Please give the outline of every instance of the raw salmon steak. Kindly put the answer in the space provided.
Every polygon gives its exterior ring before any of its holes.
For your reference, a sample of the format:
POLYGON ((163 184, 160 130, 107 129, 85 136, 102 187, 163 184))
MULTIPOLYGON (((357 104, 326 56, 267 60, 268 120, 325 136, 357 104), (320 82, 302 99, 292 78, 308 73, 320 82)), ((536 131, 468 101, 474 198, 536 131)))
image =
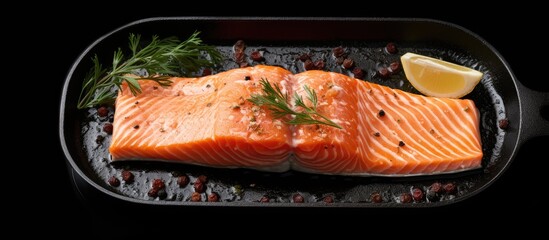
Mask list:
POLYGON ((172 78, 173 84, 164 88, 152 81, 140 80, 143 92, 134 97, 126 85, 122 85, 115 107, 114 128, 110 149, 113 160, 149 160, 170 161, 221 168, 246 168, 277 172, 291 170, 320 174, 351 175, 407 176, 458 172, 481 167, 482 152, 479 131, 479 113, 473 101, 468 100, 426 97, 355 79, 345 75, 322 71, 308 71, 294 75, 283 68, 268 66, 257 66, 226 71, 215 75, 198 78, 172 78), (285 119, 275 119, 267 106, 257 106, 248 101, 252 94, 262 94, 261 79, 266 79, 273 85, 278 85, 284 94, 306 96, 304 85, 315 90, 318 97, 318 112, 340 125, 342 129, 324 125, 287 125, 285 119))

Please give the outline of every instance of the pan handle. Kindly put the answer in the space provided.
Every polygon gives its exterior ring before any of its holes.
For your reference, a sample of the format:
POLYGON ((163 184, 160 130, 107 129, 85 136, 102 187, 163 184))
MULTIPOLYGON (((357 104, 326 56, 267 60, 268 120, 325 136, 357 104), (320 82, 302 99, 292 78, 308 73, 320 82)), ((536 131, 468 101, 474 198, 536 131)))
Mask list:
POLYGON ((527 140, 535 137, 542 136, 549 136, 549 118, 547 117, 549 110, 549 92, 541 92, 532 90, 526 87, 521 84, 518 84, 519 88, 521 113, 521 135, 525 135, 523 139, 527 140), (543 111, 546 118, 541 115, 543 111))

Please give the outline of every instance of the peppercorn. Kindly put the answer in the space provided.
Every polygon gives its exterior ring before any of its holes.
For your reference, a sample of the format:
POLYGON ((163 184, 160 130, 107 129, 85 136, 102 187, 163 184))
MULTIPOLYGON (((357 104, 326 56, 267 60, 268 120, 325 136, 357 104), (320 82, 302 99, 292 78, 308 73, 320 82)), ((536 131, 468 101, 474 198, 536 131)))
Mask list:
POLYGON ((118 187, 120 185, 120 181, 115 176, 111 176, 108 180, 108 182, 111 186, 116 187, 118 187))
POLYGON ((370 197, 371 201, 374 203, 379 203, 383 202, 383 199, 381 194, 379 193, 372 193, 370 197))
POLYGON ((148 193, 148 196, 154 198, 158 197, 158 193, 159 189, 151 188, 148 193))
POLYGON ((509 124, 509 120, 506 118, 504 119, 499 120, 499 127, 500 129, 504 129, 504 130, 508 128, 509 124))
POLYGON ((413 188, 412 190, 412 194, 413 200, 417 202, 421 202, 423 199, 424 195, 423 191, 419 188, 413 188))
POLYGON ((388 70, 389 68, 389 71, 393 73, 393 74, 398 72, 400 69, 400 63, 398 61, 394 61, 396 62, 393 62, 390 64, 388 70))
POLYGON ((456 193, 457 189, 455 185, 456 184, 450 183, 448 183, 443 186, 444 191, 448 194, 452 194, 456 193))
POLYGON ((321 70, 323 70, 325 67, 325 62, 322 60, 318 60, 314 62, 314 69, 321 70))
POLYGON ((254 51, 250 54, 250 58, 254 61, 259 62, 264 60, 264 58, 259 51, 254 51))
POLYGON ((333 197, 331 196, 325 196, 323 200, 325 203, 333 203, 334 201, 333 197))
POLYGON ((312 61, 313 60, 308 59, 304 61, 304 69, 307 70, 313 70, 315 67, 312 61))
POLYGON ((109 111, 106 107, 102 106, 97 109, 97 113, 99 117, 106 117, 108 115, 109 111))
POLYGON ((162 200, 166 198, 167 197, 167 193, 165 189, 159 189, 157 193, 157 194, 159 198, 160 199, 162 200))
POLYGON ((400 202, 403 203, 408 203, 412 202, 412 197, 410 193, 402 193, 400 196, 400 202))
POLYGON ((125 170, 123 171, 122 172, 122 178, 125 182, 125 183, 129 184, 133 182, 134 180, 134 176, 132 172, 125 170))
POLYGON ((209 68, 205 68, 204 70, 203 68, 202 75, 203 76, 207 76, 212 74, 212 70, 209 68))
POLYGON ((234 54, 234 58, 237 63, 241 63, 245 62, 245 57, 244 52, 235 52, 234 54))
POLYGON ((342 46, 338 46, 338 47, 332 49, 332 51, 334 55, 336 58, 341 57, 345 55, 345 50, 342 46))
POLYGON ((388 69, 386 68, 381 68, 378 70, 378 74, 381 78, 385 78, 384 79, 389 77, 390 75, 390 73, 388 69))
POLYGON ((161 190, 159 189, 163 189, 165 188, 165 184, 162 179, 154 179, 152 184, 152 188, 154 189, 161 190))
POLYGON ((398 51, 396 46, 393 42, 389 42, 386 46, 385 48, 388 53, 393 54, 397 53, 397 51, 398 51))
POLYGON ((311 55, 307 53, 305 53, 303 54, 298 57, 300 61, 305 62, 306 60, 310 60, 311 59, 311 55))
POLYGON ((196 192, 201 193, 205 192, 206 186, 203 182, 197 180, 197 182, 196 180, 193 186, 195 191, 196 192))
POLYGON ((293 197, 293 202, 296 203, 303 203, 304 201, 304 200, 303 196, 298 193, 296 194, 294 194, 293 197))
POLYGON ((344 60, 343 63, 343 68, 347 69, 351 69, 354 65, 354 61, 351 59, 348 58, 344 60))
POLYGON ((245 42, 242 40, 238 40, 234 45, 234 50, 237 51, 244 51, 244 50, 246 47, 245 42))
POLYGON ((217 193, 213 192, 212 193, 208 195, 208 202, 218 202, 219 200, 219 195, 217 193))
POLYGON ((201 194, 197 192, 193 192, 191 197, 191 201, 194 202, 200 202, 201 200, 201 194))
POLYGON ((364 72, 361 68, 357 67, 356 67, 354 68, 353 68, 352 72, 354 76, 354 78, 359 79, 363 79, 364 77, 364 72))
POLYGON ((105 123, 103 127, 103 131, 108 134, 111 135, 113 131, 113 125, 110 123, 105 123))
POLYGON ((378 113, 379 116, 381 117, 385 116, 385 114, 384 110, 380 110, 378 113))
POLYGON ((270 201, 269 197, 265 196, 261 196, 263 197, 259 200, 259 202, 264 203, 268 203, 270 201))
POLYGON ((209 181, 208 180, 207 176, 203 175, 199 175, 197 179, 197 181, 199 181, 205 184, 209 181))
POLYGON ((182 175, 180 175, 177 180, 177 184, 181 187, 184 187, 188 185, 189 181, 190 181, 188 176, 184 174, 182 175))
POLYGON ((429 190, 435 193, 441 193, 443 189, 442 188, 442 184, 438 182, 433 183, 430 187, 429 190))

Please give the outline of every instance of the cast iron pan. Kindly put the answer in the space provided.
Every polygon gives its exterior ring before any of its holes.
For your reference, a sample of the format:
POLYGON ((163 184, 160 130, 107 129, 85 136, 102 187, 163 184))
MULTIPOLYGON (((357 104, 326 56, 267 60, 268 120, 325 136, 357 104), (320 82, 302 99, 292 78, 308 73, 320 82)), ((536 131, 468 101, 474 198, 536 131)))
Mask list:
POLYGON ((326 19, 276 18, 235 18, 178 17, 174 18, 152 18, 134 22, 112 31, 91 44, 75 62, 66 78, 61 102, 60 121, 60 137, 63 149, 78 192, 87 202, 102 201, 112 204, 140 206, 258 206, 297 207, 427 207, 451 204, 468 198, 482 191, 500 176, 511 163, 519 146, 532 137, 549 135, 549 124, 540 116, 540 108, 549 105, 549 94, 529 90, 517 81, 509 66, 496 50, 474 33, 453 24, 425 19, 398 19, 330 18, 326 19), (343 46, 360 67, 367 71, 365 79, 384 85, 418 93, 407 82, 402 72, 387 79, 381 79, 375 73, 377 69, 395 60, 408 51, 432 56, 471 67, 484 72, 483 80, 467 98, 473 99, 481 112, 481 131, 484 156, 482 169, 456 174, 397 178, 328 176, 290 172, 278 174, 241 169, 216 169, 179 164, 123 162, 111 164, 107 149, 110 139, 100 128, 110 118, 100 119, 94 113, 95 109, 77 111, 76 104, 84 76, 91 67, 91 57, 96 54, 107 63, 115 49, 127 46, 128 33, 142 34, 144 40, 155 34, 161 37, 176 36, 183 40, 195 30, 202 31, 201 38, 208 44, 218 46, 227 59, 215 72, 236 68, 230 49, 237 40, 244 40, 247 44, 246 55, 255 50, 264 51, 265 64, 282 66, 293 72, 303 72, 303 64, 295 57, 308 52, 313 53, 313 58, 326 60, 326 70, 348 74, 336 64, 331 55, 331 48, 343 46), (409 204, 400 203, 400 195, 416 187, 426 191, 434 182, 455 184, 456 192, 439 194, 434 199, 425 199, 409 204), (192 182, 200 175, 207 175, 209 182, 200 202, 191 202, 192 182), (167 184, 166 199, 151 198, 146 195, 154 178, 162 178, 167 184), (109 185, 106 180, 112 176, 120 177, 122 170, 128 170, 135 174, 135 181, 115 187, 109 185), (177 186, 175 178, 183 173, 191 177, 191 184, 183 188, 177 186), (383 50, 386 42, 395 42, 400 51, 392 56, 383 50), (221 202, 203 202, 211 191, 220 194, 221 202), (374 193, 381 193, 383 203, 373 203, 370 196, 374 193), (498 128, 498 121, 508 118, 509 126, 504 130, 498 128), (303 195, 305 203, 293 203, 294 194, 303 195), (329 195, 335 202, 327 205, 323 200, 329 195), (98 135, 107 137, 102 143, 95 142, 98 135), (259 203, 263 195, 270 199, 270 203, 259 203))

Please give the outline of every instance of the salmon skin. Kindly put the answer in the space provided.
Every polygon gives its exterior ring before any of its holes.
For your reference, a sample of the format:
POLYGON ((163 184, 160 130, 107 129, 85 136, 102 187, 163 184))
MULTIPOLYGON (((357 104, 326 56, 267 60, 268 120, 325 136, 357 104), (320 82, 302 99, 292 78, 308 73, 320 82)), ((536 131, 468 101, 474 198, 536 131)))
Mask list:
POLYGON ((310 71, 294 74, 282 68, 270 66, 257 66, 231 70, 214 75, 198 78, 172 78, 173 84, 164 88, 152 81, 140 81, 143 92, 133 97, 126 84, 122 86, 115 105, 114 128, 110 149, 113 161, 126 160, 149 160, 170 161, 221 168, 247 168, 275 172, 282 172, 290 170, 321 174, 371 176, 405 176, 437 174, 458 172, 481 167, 482 151, 479 130, 479 113, 473 101, 469 100, 426 97, 359 80, 337 73, 321 71, 310 71), (248 101, 252 94, 262 94, 260 79, 265 79, 281 88, 282 92, 292 96, 297 92, 300 96, 306 96, 304 85, 315 90, 318 97, 318 112, 340 125, 342 129, 324 125, 287 125, 284 119, 275 119, 266 106, 259 107, 248 101))

